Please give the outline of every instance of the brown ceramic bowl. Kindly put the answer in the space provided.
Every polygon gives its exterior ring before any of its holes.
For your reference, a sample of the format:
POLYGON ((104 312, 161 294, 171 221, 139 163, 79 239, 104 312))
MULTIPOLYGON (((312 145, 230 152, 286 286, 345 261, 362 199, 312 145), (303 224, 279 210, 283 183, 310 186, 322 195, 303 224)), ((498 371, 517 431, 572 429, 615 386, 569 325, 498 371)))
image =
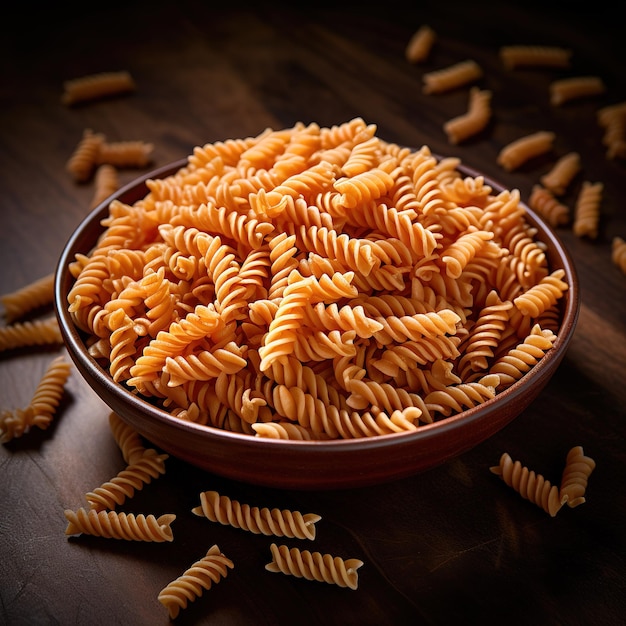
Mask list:
MULTIPOLYGON (((243 482, 277 488, 315 490, 356 487, 377 484, 409 476, 439 465, 469 450, 499 431, 525 410, 537 397, 553 375, 562 360, 574 332, 579 310, 579 287, 574 265, 566 249, 550 227, 527 207, 527 220, 538 229, 537 237, 546 244, 550 269, 563 268, 569 288, 562 300, 562 322, 554 346, 537 365, 514 384, 480 406, 421 427, 416 432, 347 440, 315 441, 295 441, 261 438, 188 422, 174 417, 116 383, 105 369, 88 354, 83 337, 72 321, 67 309, 67 295, 73 283, 68 267, 77 253, 88 254, 103 231, 101 220, 108 215, 109 201, 114 197, 129 205, 145 196, 148 191, 145 182, 148 178, 162 178, 174 173, 187 162, 183 160, 148 173, 120 190, 90 213, 80 224, 63 249, 57 268, 55 287, 56 312, 67 348, 77 368, 88 383, 113 411, 153 444, 176 457, 215 474, 243 482)), ((503 186, 485 176, 485 181, 498 194, 503 186)), ((476 177, 478 172, 461 165, 462 174, 476 177)))

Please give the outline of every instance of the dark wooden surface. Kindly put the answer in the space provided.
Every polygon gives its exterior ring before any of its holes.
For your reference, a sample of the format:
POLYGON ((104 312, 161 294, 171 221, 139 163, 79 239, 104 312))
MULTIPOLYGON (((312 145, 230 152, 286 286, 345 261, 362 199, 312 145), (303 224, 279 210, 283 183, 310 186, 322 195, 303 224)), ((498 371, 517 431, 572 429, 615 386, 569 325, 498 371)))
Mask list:
MULTIPOLYGON (((64 243, 88 209, 94 186, 74 184, 64 166, 86 127, 105 134, 108 139, 152 141, 155 167, 186 157, 194 146, 314 121, 327 127, 360 116, 386 139, 452 156, 527 195, 557 156, 577 149, 585 169, 564 199, 571 207, 583 179, 605 183, 600 232, 595 241, 576 238, 568 225, 558 230, 576 263, 583 296, 577 331, 558 373, 528 410, 500 433, 461 457, 431 471, 390 484, 344 491, 304 492, 274 490, 233 483, 170 458, 165 475, 127 502, 126 512, 177 513, 174 543, 154 544, 65 536, 64 509, 84 506, 84 494, 116 474, 125 465, 107 426, 108 408, 73 371, 57 416, 48 431, 37 430, 0 447, 0 623, 12 626, 29 624, 152 625, 168 623, 167 611, 157 600, 158 591, 216 543, 235 562, 235 570, 180 614, 180 624, 490 624, 623 624, 626 613, 624 547, 626 455, 626 278, 609 260, 612 236, 626 236, 626 162, 607 161, 595 115, 597 107, 626 100, 623 30, 610 5, 574 3, 439 3, 352 5, 222 4, 179 2, 103 3, 70 10, 26 4, 0 26, 0 293, 10 292, 52 271, 64 243), (211 489, 252 505, 294 509, 321 514, 316 542, 293 542, 300 547, 363 560, 357 591, 266 572, 271 540, 192 516, 200 491, 211 489), (489 469, 504 452, 557 483, 567 451, 576 444, 597 461, 584 506, 562 510, 554 519, 506 487, 489 469), (478 84, 493 91, 494 119, 486 131, 459 147, 450 146, 442 129, 444 121, 466 110, 467 88, 433 97, 421 94, 422 73, 473 57, 486 71, 478 84), (70 109, 60 103, 63 80, 97 72, 129 69, 138 84, 135 94, 70 109), (502 44, 556 44, 573 49, 572 70, 504 70, 497 53, 502 44), (508 174, 495 163, 500 148, 514 138, 539 130, 556 131, 555 152, 508 174), (554 77, 599 74, 608 86, 605 95, 555 108, 548 105, 548 84, 554 77), (439 38, 427 63, 417 67, 406 62, 403 48, 423 22, 434 28, 439 38)), ((50 359, 64 348, 21 350, 0 354, 0 405, 9 409, 26 406, 50 359)), ((122 182, 130 181, 138 172, 122 171, 122 182)))

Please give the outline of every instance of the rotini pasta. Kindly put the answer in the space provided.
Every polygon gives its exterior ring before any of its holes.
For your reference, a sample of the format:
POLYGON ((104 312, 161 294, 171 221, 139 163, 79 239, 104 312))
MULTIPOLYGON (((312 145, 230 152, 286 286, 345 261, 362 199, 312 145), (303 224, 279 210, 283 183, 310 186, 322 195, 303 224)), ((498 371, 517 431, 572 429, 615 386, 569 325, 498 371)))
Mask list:
POLYGON ((570 210, 566 205, 558 201, 550 190, 537 184, 533 186, 528 202, 530 207, 543 217, 552 227, 557 227, 569 223, 570 219, 570 210))
POLYGON ((583 181, 582 185, 577 198, 574 210, 573 233, 579 237, 588 237, 592 239, 596 239, 598 235, 598 230, 600 218, 600 211, 604 186, 602 182, 597 182, 583 181))
POLYGON ((514 170, 518 168, 529 160, 543 154, 549 152, 552 148, 556 136, 554 132, 548 131, 538 131, 519 138, 504 146, 498 154, 497 161, 502 167, 508 171, 514 170))
POLYGON ((567 504, 570 508, 574 508, 585 502, 585 493, 587 488, 589 476, 596 467, 595 461, 591 458, 585 455, 582 446, 575 446, 568 453, 561 481, 559 495, 562 504, 567 504))
POLYGON ((416 151, 385 142, 360 117, 335 127, 299 124, 280 131, 267 130, 251 138, 197 147, 183 168, 160 180, 147 181, 148 193, 130 206, 114 199, 103 222, 104 231, 90 255, 78 255, 69 268, 75 280, 68 295, 68 310, 89 344, 89 353, 103 363, 116 381, 179 418, 260 437, 321 439, 376 436, 409 431, 493 396, 488 369, 527 335, 539 316, 557 330, 556 302, 568 288, 561 276, 551 277, 544 250, 527 222, 518 190, 494 193, 481 177, 460 177, 458 159, 438 160, 425 145, 416 151), (501 321, 503 343, 474 370, 464 356, 465 341, 493 290, 504 308, 524 307, 501 321), (430 406, 425 396, 437 392, 430 406))
POLYGON ((116 167, 107 163, 103 163, 97 167, 95 174, 94 181, 95 185, 94 194, 91 201, 90 208, 94 208, 119 189, 120 184, 118 174, 116 167))
POLYGON ((124 94, 135 90, 135 83, 132 77, 128 71, 114 71, 110 72, 104 72, 82 76, 74 79, 68 80, 63 83, 63 87, 62 102, 67 105, 73 105, 112 96, 124 94))
POLYGON ((464 86, 477 80, 483 76, 483 71, 480 65, 472 59, 466 60, 441 69, 428 72, 423 75, 423 93, 428 94, 437 94, 453 90, 464 86))
POLYGON ((4 314, 6 321, 10 323, 21 317, 27 313, 45 305, 52 303, 53 299, 54 273, 51 273, 36 280, 15 291, 0 296, 0 301, 4 307, 4 314))
POLYGON ((363 566, 363 561, 356 559, 344 559, 340 557, 307 550, 302 551, 295 547, 290 549, 289 546, 272 543, 270 547, 272 557, 272 561, 264 566, 267 571, 289 575, 313 581, 323 582, 354 590, 358 589, 358 569, 363 566))
POLYGON ((212 521, 231 526, 257 534, 313 540, 316 534, 315 523, 321 519, 320 515, 312 514, 305 514, 295 511, 253 507, 231 499, 214 491, 207 491, 200 494, 201 505, 192 509, 193 514, 205 517, 212 521))
POLYGON ((492 113, 491 106, 492 92, 488 90, 482 90, 476 87, 471 87, 469 95, 469 102, 467 112, 448 121, 444 125, 444 130, 448 137, 449 142, 453 144, 460 143, 484 130, 491 118, 492 113))
POLYGON ((597 113, 597 119, 599 124, 604 130, 602 141, 607 150, 606 155, 608 159, 622 158, 626 158, 626 102, 622 102, 614 105, 608 105, 600 109, 597 113))
POLYGON ((105 141, 100 144, 96 156, 96 165, 99 166, 107 164, 117 168, 141 168, 147 166, 151 161, 151 155, 154 148, 153 144, 139 140, 131 141, 109 142, 105 141))
POLYGON ((67 536, 84 534, 113 539, 133 541, 160 542, 173 542, 172 522, 177 518, 175 514, 166 514, 156 517, 152 514, 146 515, 103 510, 79 508, 75 511, 66 508, 64 514, 68 522, 65 533, 67 536))
POLYGON ((606 92, 606 87, 602 79, 597 76, 578 76, 567 78, 559 79, 552 82, 549 87, 550 93, 550 103, 555 106, 559 106, 573 100, 600 95, 606 92))
POLYGON ((554 195, 559 196, 565 193, 569 185, 581 169, 581 161, 579 153, 575 152, 570 152, 559 158, 550 170, 540 178, 541 184, 554 195))
POLYGON ((141 458, 144 454, 146 450, 139 434, 134 429, 121 419, 117 413, 111 412, 109 415, 109 425, 114 438, 119 447, 125 462, 130 465, 141 458))
POLYGON ((158 594, 158 599, 168 611, 170 619, 175 619, 179 614, 181 610, 186 608, 189 602, 194 601, 202 595, 204 590, 208 590, 227 576, 228 570, 234 568, 233 562, 222 553, 215 543, 207 552, 203 558, 194 563, 180 576, 166 585, 158 594))
POLYGON ((103 134, 95 133, 90 129, 85 129, 80 140, 66 164, 66 168, 76 182, 85 182, 91 177, 98 161, 98 153, 101 145, 105 139, 103 134))
POLYGON ((417 29, 410 39, 406 47, 405 52, 406 59, 412 63, 421 63, 427 59, 436 40, 436 32, 428 25, 424 24, 417 29))
POLYGON ((42 320, 38 320, 12 323, 12 325, 0 328, 0 352, 24 347, 63 344, 63 340, 57 320, 54 316, 42 320))
POLYGON ((533 67, 566 69, 570 67, 571 63, 572 50, 557 46, 533 45, 507 45, 501 47, 499 51, 500 56, 505 68, 511 70, 520 67, 533 67))
POLYGON ((618 267, 626 276, 626 240, 618 235, 612 238, 611 251, 611 259, 615 266, 618 267))

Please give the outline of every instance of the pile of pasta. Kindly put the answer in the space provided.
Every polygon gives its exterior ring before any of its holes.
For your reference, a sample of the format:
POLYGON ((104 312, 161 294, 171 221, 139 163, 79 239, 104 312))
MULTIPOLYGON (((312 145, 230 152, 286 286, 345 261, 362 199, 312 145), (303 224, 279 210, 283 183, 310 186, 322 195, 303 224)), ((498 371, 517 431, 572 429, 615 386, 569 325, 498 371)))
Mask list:
POLYGON ((560 301, 567 289, 563 269, 549 269, 543 244, 536 239, 517 190, 494 191, 481 177, 462 177, 455 158, 437 160, 426 145, 416 150, 389 143, 377 136, 375 126, 358 118, 330 127, 300 123, 282 130, 267 129, 257 136, 197 146, 183 167, 166 178, 147 181, 148 193, 130 206, 114 199, 94 250, 77 256, 68 269, 75 279, 66 302, 75 325, 84 332, 89 353, 107 367, 113 379, 179 418, 256 436, 297 439, 355 438, 408 431, 483 403, 518 380, 551 349, 560 327, 560 301))

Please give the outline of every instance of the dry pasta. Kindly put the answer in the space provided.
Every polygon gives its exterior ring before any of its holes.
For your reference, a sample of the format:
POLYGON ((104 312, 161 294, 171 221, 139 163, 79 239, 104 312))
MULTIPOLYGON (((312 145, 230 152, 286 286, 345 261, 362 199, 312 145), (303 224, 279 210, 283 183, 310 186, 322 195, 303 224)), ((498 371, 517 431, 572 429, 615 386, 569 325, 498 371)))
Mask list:
POLYGON ((105 142, 100 144, 96 157, 96 165, 100 166, 106 164, 119 168, 139 168, 147 166, 151 161, 151 155, 154 148, 153 144, 139 140, 133 141, 105 142))
POLYGON ((53 300, 54 277, 54 273, 50 273, 12 292, 0 296, 0 301, 4 307, 4 315, 7 322, 12 322, 29 312, 39 307, 50 304, 53 300))
POLYGON ((611 253, 611 257, 612 261, 622 272, 622 273, 626 274, 626 241, 623 237, 615 236, 612 240, 611 253))
POLYGON ((482 90, 476 87, 470 88, 468 109, 466 113, 451 119, 444 124, 444 130, 448 136, 448 140, 453 144, 457 144, 478 133, 484 129, 490 121, 492 113, 491 106, 492 92, 488 90, 482 90))
POLYGON ((538 131, 527 135, 523 136, 511 142, 503 147, 500 151, 497 158, 497 162, 509 172, 516 169, 529 160, 543 154, 549 152, 552 148, 556 136, 554 132, 548 131, 538 131))
POLYGON ((90 129, 85 129, 80 140, 66 164, 66 169, 77 182, 84 182, 90 179, 96 166, 98 159, 98 153, 101 145, 105 139, 101 133, 95 133, 90 129))
POLYGON ((0 415, 0 442, 5 443, 26 433, 34 426, 44 430, 49 426, 60 403, 66 383, 71 371, 71 365, 62 355, 52 360, 38 384, 32 399, 27 407, 13 411, 4 410, 0 415))
POLYGON ((121 419, 114 411, 109 414, 109 425, 114 438, 119 447, 125 462, 130 465, 142 458, 146 450, 138 432, 121 419))
POLYGON ((172 522, 176 519, 176 514, 163 514, 157 518, 153 515, 136 514, 113 511, 80 508, 75 511, 66 508, 64 514, 68 522, 65 533, 67 536, 85 534, 106 538, 133 541, 160 542, 173 542, 172 522))
POLYGON ((581 169, 581 161, 579 153, 575 152, 569 152, 558 159, 549 171, 540 178, 541 184, 554 195, 559 196, 565 193, 569 185, 581 169))
POLYGON ((53 316, 42 320, 38 320, 21 322, 17 322, 5 327, 0 327, 0 352, 25 347, 62 344, 63 340, 57 319, 53 316))
POLYGON ((69 268, 75 280, 66 299, 71 317, 85 337, 90 353, 106 367, 116 381, 182 419, 258 437, 312 439, 365 437, 408 431, 493 397, 495 378, 479 376, 463 360, 464 341, 493 290, 506 307, 528 292, 525 315, 509 318, 502 332, 507 339, 493 351, 482 374, 527 336, 535 323, 558 327, 558 301, 568 289, 561 275, 551 276, 543 246, 526 220, 518 189, 495 193, 480 177, 460 176, 457 159, 439 161, 425 145, 416 151, 385 142, 359 117, 338 126, 321 127, 314 123, 196 148, 184 167, 162 180, 147 181, 148 194, 131 205, 114 200, 103 223, 104 231, 90 255, 78 255, 69 268))
POLYGON ((102 72, 83 76, 65 81, 63 85, 64 90, 62 96, 62 102, 67 105, 73 105, 116 95, 124 94, 135 90, 135 82, 131 75, 128 71, 113 71, 109 72, 102 72))
POLYGON ((552 82, 549 87, 550 95, 550 103, 555 106, 559 106, 572 100, 601 95, 606 92, 606 86, 600 77, 596 76, 578 76, 567 78, 559 79, 552 82))
POLYGON ((464 86, 477 80, 483 76, 483 71, 480 65, 472 59, 463 61, 441 69, 428 72, 423 75, 423 93, 428 94, 436 94, 446 92, 464 86))
POLYGON ((344 559, 338 556, 305 550, 272 543, 270 547, 272 557, 272 561, 264 566, 267 571, 289 575, 313 581, 323 582, 354 590, 358 589, 358 569, 363 566, 363 561, 354 558, 350 559, 344 559))
POLYGON ((597 112, 597 119, 599 124, 604 130, 604 134, 602 140, 607 149, 606 155, 608 159, 622 158, 626 158, 626 102, 622 102, 617 104, 605 106, 597 112))
POLYGON ((405 55, 407 60, 412 63, 421 63, 427 59, 436 40, 436 32, 428 25, 422 25, 412 36, 409 41, 405 50, 405 55))
POLYGON ((90 206, 93 209, 105 200, 116 191, 118 190, 120 186, 118 173, 116 167, 107 163, 103 163, 97 167, 94 178, 95 187, 90 206))
POLYGON ((574 446, 568 453, 564 470, 562 476, 560 487, 560 498, 562 504, 567 504, 570 508, 574 508, 585 502, 585 495, 589 477, 597 465, 593 459, 585 455, 582 446, 574 446))
POLYGON ((601 182, 593 183, 589 181, 584 181, 577 197, 574 212, 573 232, 580 237, 586 236, 592 239, 597 238, 598 232, 601 205, 604 186, 601 182))
POLYGON ((231 526, 257 534, 313 540, 316 534, 315 523, 321 519, 320 515, 312 514, 302 514, 297 511, 252 507, 246 504, 241 504, 237 501, 213 491, 205 491, 200 494, 201 505, 192 509, 195 515, 206 517, 211 521, 231 526))
POLYGON ((541 508, 552 517, 556 516, 562 505, 558 486, 552 484, 541 475, 521 464, 519 460, 514 462, 506 451, 501 457, 498 465, 490 468, 491 472, 501 477, 504 482, 524 498, 541 508))
POLYGON ((175 619, 179 614, 181 610, 186 608, 189 602, 193 602, 202 595, 204 590, 208 590, 227 576, 228 570, 234 568, 233 562, 222 553, 215 543, 207 552, 203 558, 194 563, 180 576, 166 585, 158 594, 158 599, 168 611, 170 619, 175 619))
POLYGON ((570 210, 566 205, 558 201, 550 190, 536 183, 533 187, 528 201, 530 208, 534 209, 541 216, 553 227, 557 227, 566 224, 570 221, 570 210))
POLYGON ((565 69, 570 67, 571 62, 572 50, 557 46, 535 45, 507 45, 501 47, 499 51, 500 56, 506 69, 510 70, 520 67, 530 67, 553 68, 565 69))

